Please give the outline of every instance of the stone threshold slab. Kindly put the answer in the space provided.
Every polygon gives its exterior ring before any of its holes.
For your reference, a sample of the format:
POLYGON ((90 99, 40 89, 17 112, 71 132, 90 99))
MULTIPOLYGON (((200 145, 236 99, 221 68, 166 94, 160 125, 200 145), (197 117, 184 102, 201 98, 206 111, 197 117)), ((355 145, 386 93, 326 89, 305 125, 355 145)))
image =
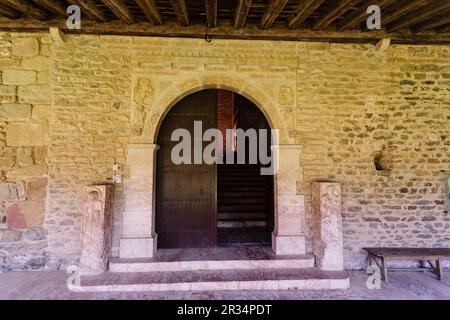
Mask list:
POLYGON ((271 249, 265 248, 212 248, 208 249, 173 249, 159 250, 154 258, 150 259, 122 259, 114 258, 110 260, 109 269, 111 272, 122 273, 130 272, 187 271, 210 270, 253 269, 272 269, 295 268, 310 268, 314 266, 315 261, 313 255, 275 255, 271 249))
POLYGON ((70 288, 78 292, 135 292, 158 291, 218 291, 241 290, 326 290, 347 289, 351 286, 348 274, 344 272, 325 272, 315 268, 309 268, 300 270, 271 269, 263 270, 234 270, 212 271, 182 272, 162 272, 126 274, 112 273, 108 272, 98 276, 83 276, 81 282, 81 286, 70 288))

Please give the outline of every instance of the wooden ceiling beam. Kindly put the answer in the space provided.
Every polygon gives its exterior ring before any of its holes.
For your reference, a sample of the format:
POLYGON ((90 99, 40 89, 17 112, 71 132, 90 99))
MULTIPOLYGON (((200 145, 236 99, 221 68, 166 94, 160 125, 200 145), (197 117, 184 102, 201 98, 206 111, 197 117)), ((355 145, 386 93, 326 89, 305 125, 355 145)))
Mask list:
POLYGON ((145 14, 150 21, 155 25, 163 24, 162 23, 162 19, 159 10, 155 4, 154 0, 135 0, 138 5, 145 14))
POLYGON ((4 5, 8 6, 26 15, 30 16, 43 20, 47 18, 47 14, 44 10, 37 7, 35 7, 31 5, 27 2, 23 0, 2 0, 4 5))
POLYGON ((417 32, 422 32, 427 30, 431 30, 445 25, 450 24, 450 12, 446 12, 445 14, 438 16, 415 25, 411 28, 412 32, 416 33, 417 32))
POLYGON ((397 2, 397 4, 391 6, 386 10, 382 12, 381 20, 383 26, 388 24, 413 10, 415 10, 418 8, 431 3, 434 0, 402 0, 404 1, 397 2))
POLYGON ((5 6, 1 4, 0 5, 0 15, 2 15, 6 17, 11 19, 15 19, 19 18, 21 14, 17 11, 9 7, 5 6))
POLYGON ((325 0, 304 0, 306 1, 301 1, 296 9, 291 15, 289 19, 288 26, 289 28, 293 28, 297 27, 303 23, 324 1, 325 0))
POLYGON ((134 23, 134 20, 133 16, 125 4, 122 0, 101 0, 119 19, 125 22, 130 24, 134 23))
MULTIPOLYGON (((367 19, 368 15, 367 12, 367 8, 371 5, 378 5, 382 9, 383 9, 394 3, 394 2, 398 0, 380 0, 376 1, 372 0, 366 0, 358 6, 358 8, 348 15, 340 22, 339 22, 337 30, 340 31, 345 31, 357 26, 367 19)), ((383 15, 382 17, 382 23, 383 21, 383 15)))
POLYGON ((271 0, 267 6, 262 18, 261 19, 259 26, 262 29, 266 29, 271 27, 280 13, 284 8, 288 2, 288 0, 271 0))
POLYGON ((100 22, 106 22, 106 18, 102 10, 99 9, 92 1, 93 0, 67 0, 70 4, 74 5, 78 5, 81 9, 82 13, 82 15, 85 14, 92 19, 93 19, 100 22))
POLYGON ((188 26, 189 24, 189 16, 185 1, 186 0, 170 0, 172 7, 173 7, 178 20, 181 26, 188 26))
POLYGON ((207 25, 209 28, 213 28, 217 26, 217 0, 205 0, 206 12, 207 21, 207 25))
POLYGON ((238 29, 244 27, 245 25, 246 20, 251 7, 252 1, 253 0, 238 0, 238 4, 235 11, 234 20, 234 27, 238 29))
POLYGON ((316 30, 322 29, 325 27, 329 25, 350 9, 361 1, 362 0, 340 0, 337 4, 329 9, 325 14, 318 18, 316 20, 313 24, 312 30, 316 30))
MULTIPOLYGON (((388 33, 383 30, 372 30, 368 31, 352 30, 341 32, 330 30, 313 31, 305 28, 299 29, 290 29, 280 26, 275 26, 266 30, 261 30, 257 25, 247 22, 244 29, 235 29, 232 22, 225 21, 208 32, 215 39, 232 39, 255 40, 323 42, 342 43, 364 43, 373 44, 384 38, 390 38, 392 44, 439 44, 450 45, 450 39, 447 34, 437 34, 433 32, 414 34, 406 30, 401 32, 388 33)), ((162 25, 155 26, 146 21, 133 24, 128 24, 118 20, 101 23, 91 20, 84 20, 82 29, 76 30, 67 29, 66 20, 61 18, 44 21, 27 18, 22 18, 15 20, 0 17, 0 31, 48 32, 50 26, 58 28, 67 35, 89 34, 94 35, 111 35, 134 36, 190 38, 205 39, 205 24, 191 22, 189 27, 181 27, 178 22, 167 21, 162 25)), ((124 44, 124 49, 128 47, 124 44)))
POLYGON ((64 17, 67 15, 66 10, 60 3, 54 0, 33 0, 34 2, 52 12, 59 16, 64 17))
POLYGON ((433 3, 433 5, 425 7, 410 13, 404 16, 400 19, 395 21, 387 26, 387 32, 393 32, 406 27, 422 22, 450 9, 450 1, 446 0, 441 0, 433 3))

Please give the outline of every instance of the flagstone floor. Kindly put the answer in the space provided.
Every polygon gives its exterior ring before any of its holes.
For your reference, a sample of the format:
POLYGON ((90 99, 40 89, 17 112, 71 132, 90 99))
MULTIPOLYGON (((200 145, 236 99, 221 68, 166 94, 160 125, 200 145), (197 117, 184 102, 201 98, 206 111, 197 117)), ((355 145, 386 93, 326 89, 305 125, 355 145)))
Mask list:
POLYGON ((347 290, 323 291, 237 291, 193 292, 159 292, 145 293, 141 292, 111 293, 79 293, 68 290, 66 284, 67 274, 63 272, 14 272, 0 274, 0 299, 133 299, 218 299, 222 300, 233 299, 243 299, 247 300, 256 299, 364 299, 372 300, 385 299, 450 299, 450 274, 447 270, 444 282, 437 281, 434 274, 429 272, 399 271, 390 272, 390 282, 386 285, 383 281, 381 290, 369 290, 366 285, 367 275, 363 272, 355 271, 351 273, 351 289, 347 290))

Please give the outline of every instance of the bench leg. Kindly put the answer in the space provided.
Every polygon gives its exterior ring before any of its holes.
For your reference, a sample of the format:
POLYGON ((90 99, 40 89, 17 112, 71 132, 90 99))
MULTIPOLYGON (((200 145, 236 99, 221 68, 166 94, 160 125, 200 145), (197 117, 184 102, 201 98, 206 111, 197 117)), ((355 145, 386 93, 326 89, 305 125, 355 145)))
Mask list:
POLYGON ((443 281, 443 270, 442 265, 440 260, 436 260, 436 268, 438 279, 441 281, 443 281))
POLYGON ((381 257, 382 270, 383 280, 386 282, 388 282, 388 278, 387 269, 386 259, 383 257, 381 257))

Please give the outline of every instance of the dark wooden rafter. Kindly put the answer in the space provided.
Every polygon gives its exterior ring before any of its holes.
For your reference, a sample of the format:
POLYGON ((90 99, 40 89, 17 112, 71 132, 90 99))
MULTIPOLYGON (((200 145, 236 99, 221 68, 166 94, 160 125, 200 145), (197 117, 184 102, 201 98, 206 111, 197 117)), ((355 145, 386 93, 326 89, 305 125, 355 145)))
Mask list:
POLYGON ((358 4, 361 0, 340 0, 336 5, 332 7, 322 16, 316 19, 316 20, 313 24, 312 30, 317 30, 325 27, 329 25, 345 13, 354 6, 358 4))
POLYGON ((152 0, 135 0, 138 5, 152 23, 156 25, 162 24, 162 19, 159 10, 155 4, 156 3, 152 0))
POLYGON ((106 18, 104 14, 92 1, 93 0, 68 0, 69 3, 73 5, 77 5, 81 8, 82 15, 84 14, 89 17, 97 21, 104 22, 106 21, 106 18))
POLYGON ((450 33, 450 24, 449 24, 447 25, 446 25, 439 27, 435 29, 435 32, 439 34, 442 33, 450 33))
POLYGON ((386 10, 382 12, 382 25, 386 25, 406 14, 421 7, 431 3, 434 0, 404 0, 398 2, 386 10))
POLYGON ((262 29, 266 29, 271 27, 280 13, 284 8, 288 2, 288 0, 270 0, 270 1, 267 5, 266 9, 260 22, 259 27, 262 29))
POLYGON ((398 0, 380 0, 376 1, 372 0, 366 0, 360 4, 356 10, 346 16, 338 25, 337 30, 342 31, 348 30, 358 25, 362 22, 367 19, 368 15, 367 12, 367 8, 371 5, 378 5, 382 9, 383 9, 392 4, 398 0))
POLYGON ((185 1, 186 0, 170 0, 170 2, 174 10, 178 20, 181 26, 188 26, 189 24, 189 16, 185 1))
POLYGON ((448 0, 436 1, 432 6, 428 6, 425 8, 410 13, 404 16, 400 19, 392 23, 387 26, 387 30, 390 32, 396 31, 403 28, 422 22, 450 9, 450 1, 448 0))
POLYGON ((291 15, 289 19, 288 26, 289 28, 293 28, 297 27, 301 24, 324 2, 324 0, 304 0, 306 1, 301 1, 296 9, 291 15))
POLYGON ((235 11, 234 20, 234 27, 238 29, 244 27, 245 25, 246 20, 251 7, 252 1, 253 0, 238 0, 238 4, 235 11))
POLYGON ((33 2, 34 2, 50 11, 55 14, 59 16, 65 17, 67 15, 66 10, 66 9, 60 2, 53 0, 33 0, 33 2))
POLYGON ((206 23, 209 28, 212 28, 217 26, 217 0, 205 0, 205 6, 207 21, 206 23))
POLYGON ((0 5, 0 15, 2 15, 8 18, 15 19, 19 18, 21 13, 9 7, 5 6, 1 4, 0 5))
POLYGON ((208 27, 212 28, 209 34, 217 39, 245 39, 309 41, 326 41, 335 42, 374 43, 383 38, 391 39, 393 44, 400 43, 428 44, 435 43, 450 43, 450 0, 300 0, 296 1, 282 0, 234 0, 234 6, 219 3, 217 0, 55 0, 0 0, 0 30, 21 31, 43 30, 54 27, 69 33, 135 35, 139 36, 186 37, 193 38, 204 37, 205 19, 208 27), (78 5, 83 16, 83 29, 78 31, 66 30, 65 23, 67 14, 65 6, 69 4, 78 5), (363 25, 368 16, 367 9, 372 4, 380 5, 381 9, 382 30, 364 30, 363 25), (178 21, 171 21, 175 12, 178 21), (113 14, 120 19, 109 19, 113 14))
POLYGON ((133 16, 125 4, 122 0, 101 0, 119 19, 127 23, 131 24, 135 21, 134 20, 133 16))
POLYGON ((437 28, 445 25, 450 24, 450 12, 446 12, 445 14, 441 15, 425 21, 421 23, 417 24, 412 27, 412 31, 415 32, 421 32, 437 28))
POLYGON ((32 5, 26 1, 24 0, 2 0, 3 4, 8 6, 16 10, 25 14, 26 15, 34 17, 42 20, 47 18, 47 14, 44 10, 32 5))

